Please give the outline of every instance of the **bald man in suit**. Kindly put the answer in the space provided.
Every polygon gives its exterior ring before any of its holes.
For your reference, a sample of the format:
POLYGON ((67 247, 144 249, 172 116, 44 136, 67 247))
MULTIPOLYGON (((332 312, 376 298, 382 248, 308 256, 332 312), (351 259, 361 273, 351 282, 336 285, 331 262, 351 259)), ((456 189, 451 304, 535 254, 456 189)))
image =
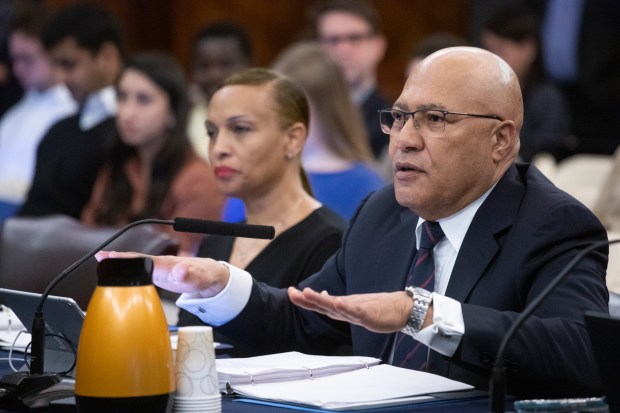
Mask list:
MULTIPOLYGON (((295 288, 280 290, 254 281, 250 274, 227 264, 203 258, 155 257, 155 284, 183 294, 177 303, 229 336, 252 343, 265 353, 292 350, 327 354, 342 343, 352 343, 354 354, 379 357, 390 363, 396 356, 395 337, 403 331, 413 338, 411 346, 421 343, 429 347, 425 370, 487 389, 492 365, 502 338, 525 307, 534 300, 568 262, 587 244, 606 239, 606 232, 595 216, 583 205, 554 186, 534 166, 516 163, 524 109, 518 79, 506 62, 490 52, 473 47, 448 48, 432 54, 414 68, 393 108, 381 114, 382 129, 390 135, 390 150, 395 182, 371 195, 361 204, 346 230, 340 250, 318 272, 295 288), (433 284, 404 291, 426 221, 437 223, 445 234, 431 250, 435 271, 433 284)), ((601 394, 601 387, 583 320, 584 311, 607 311, 608 292, 604 283, 608 249, 603 247, 581 260, 566 279, 554 290, 523 325, 507 348, 508 392, 518 397, 558 397, 601 394)), ((134 254, 100 252, 97 258, 128 257, 134 254)))

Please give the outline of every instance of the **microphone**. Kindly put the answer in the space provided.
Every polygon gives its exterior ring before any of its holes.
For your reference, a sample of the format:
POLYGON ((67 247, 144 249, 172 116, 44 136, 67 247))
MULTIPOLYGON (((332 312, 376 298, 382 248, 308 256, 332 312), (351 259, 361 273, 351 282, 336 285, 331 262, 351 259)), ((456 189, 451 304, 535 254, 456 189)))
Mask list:
POLYGON ((273 239, 275 235, 275 231, 274 227, 270 226, 246 224, 240 224, 215 221, 210 221, 185 218, 175 218, 173 226, 175 231, 208 234, 214 234, 250 238, 273 239))
POLYGON ((577 254, 544 289, 523 311, 518 317, 507 332, 500 344, 492 370, 489 388, 490 392, 489 399, 489 408, 492 413, 504 413, 506 388, 505 365, 504 354, 510 341, 520 327, 526 320, 538 307, 542 302, 556 287, 574 267, 578 263, 589 253, 601 247, 614 244, 620 242, 620 238, 612 241, 607 240, 599 241, 589 245, 577 254))
POLYGON ((123 227, 99 245, 64 270, 49 283, 43 292, 34 314, 31 332, 31 354, 29 372, 21 372, 9 374, 0 378, 0 402, 7 396, 7 392, 14 393, 15 397, 19 398, 25 394, 32 394, 49 387, 61 381, 60 377, 53 373, 44 373, 45 341, 45 324, 43 312, 43 306, 52 289, 62 280, 101 250, 125 232, 133 227, 145 224, 159 224, 172 226, 175 231, 250 238, 271 239, 275 238, 275 228, 271 226, 221 222, 177 217, 173 220, 151 219, 145 219, 133 222, 123 227))

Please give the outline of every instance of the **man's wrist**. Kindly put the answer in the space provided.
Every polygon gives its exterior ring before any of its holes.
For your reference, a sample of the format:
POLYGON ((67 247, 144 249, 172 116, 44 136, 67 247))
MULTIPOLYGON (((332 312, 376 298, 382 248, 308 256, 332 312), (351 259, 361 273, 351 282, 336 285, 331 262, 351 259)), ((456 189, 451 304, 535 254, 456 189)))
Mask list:
POLYGON ((219 277, 222 281, 216 284, 211 285, 208 289, 200 291, 199 294, 202 298, 211 298, 217 295, 224 290, 230 281, 230 277, 231 271, 228 263, 224 261, 216 261, 221 267, 222 275, 223 276, 219 277))
POLYGON ((225 288, 216 295, 210 298, 203 298, 197 293, 185 293, 181 295, 177 301, 177 305, 182 308, 197 316, 204 322, 211 325, 218 326, 226 323, 236 317, 244 308, 248 302, 250 297, 253 284, 253 280, 250 274, 243 270, 223 262, 222 263, 228 267, 230 274, 229 280, 225 288))
POLYGON ((406 287, 405 291, 413 299, 413 306, 406 325, 402 330, 405 333, 412 336, 422 329, 429 309, 432 303, 432 293, 419 287, 406 287))

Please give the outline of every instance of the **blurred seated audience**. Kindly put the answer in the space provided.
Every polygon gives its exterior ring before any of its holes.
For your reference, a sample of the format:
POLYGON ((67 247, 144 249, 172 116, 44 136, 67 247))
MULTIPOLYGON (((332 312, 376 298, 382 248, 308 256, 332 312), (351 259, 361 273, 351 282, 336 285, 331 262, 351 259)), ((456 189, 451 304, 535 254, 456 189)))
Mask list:
POLYGON ((517 75, 520 83, 524 100, 524 123, 520 135, 521 146, 519 154, 521 161, 530 162, 536 154, 547 152, 551 154, 558 160, 564 157, 576 144, 570 133, 570 113, 567 101, 559 88, 546 77, 543 68, 540 35, 540 21, 535 12, 525 6, 512 6, 501 11, 483 25, 481 36, 482 46, 501 57, 510 65, 517 75))
MULTIPOLYGON (((347 220, 351 218, 361 201, 371 192, 385 185, 386 180, 380 173, 367 140, 363 121, 348 93, 346 81, 338 64, 319 44, 312 42, 302 42, 289 47, 276 60, 272 68, 285 74, 302 87, 308 98, 310 106, 310 128, 307 142, 302 153, 302 164, 308 175, 309 181, 316 198, 325 205, 337 212, 347 220)), ((379 123, 377 113, 375 121, 379 123)))
POLYGON ((35 216, 62 214, 78 219, 84 206, 89 199, 94 181, 107 152, 118 138, 115 129, 116 98, 113 85, 122 66, 123 48, 119 24, 109 11, 93 4, 76 3, 59 10, 46 29, 44 35, 44 43, 61 78, 67 86, 80 108, 78 113, 63 119, 52 125, 38 146, 34 177, 25 202, 18 213, 23 216, 35 216))
MULTIPOLYGON (((206 124, 210 139, 210 159, 219 186, 225 194, 242 199, 246 210, 246 223, 275 226, 274 240, 266 240, 209 235, 200 243, 199 256, 226 261, 252 272, 255 279, 277 287, 294 285, 320 269, 325 261, 339 248, 345 222, 335 213, 311 196, 301 165, 302 150, 307 139, 309 123, 309 104, 301 88, 285 76, 265 69, 249 69, 229 77, 214 93, 208 105, 209 116, 206 124)), ((255 355, 256 349, 233 342, 227 338, 219 337, 221 341, 234 343, 235 347, 232 353, 236 356, 255 355)), ((178 325, 201 324, 201 320, 182 310, 178 325)))
POLYGON ((43 32, 51 17, 51 13, 39 5, 20 10, 13 18, 9 27, 9 50, 12 61, 13 72, 26 94, 0 118, 0 221, 16 213, 24 200, 33 178, 38 144, 51 125, 75 112, 77 106, 65 85, 61 84, 53 69, 51 60, 43 45, 42 38, 43 32))
MULTIPOLYGON (((0 3, 0 117, 22 97, 23 91, 19 83, 13 74, 11 68, 10 58, 8 50, 8 44, 9 26, 14 14, 18 2, 14 0, 2 0, 0 3)), ((23 0, 20 4, 25 3, 23 0)))
MULTIPOLYGON (((145 52, 134 57, 125 64, 116 83, 117 109, 116 124, 120 139, 112 149, 97 176, 90 199, 81 214, 84 223, 111 226, 123 226, 135 220, 147 218, 170 219, 181 217, 215 220, 219 219, 225 198, 217 186, 211 169, 208 164, 195 153, 185 134, 187 111, 187 84, 181 67, 170 55, 154 52, 145 52)), ((176 233, 169 225, 161 227, 180 240, 180 255, 194 255, 201 235, 192 233, 176 233)))
POLYGON ((392 102, 380 91, 377 78, 379 64, 383 60, 387 46, 387 40, 381 29, 381 17, 372 2, 368 0, 318 0, 310 11, 316 39, 329 51, 343 71, 351 98, 362 113, 362 117, 372 152, 378 160, 386 150, 388 142, 383 135, 377 120, 377 111, 391 106, 392 102))
POLYGON ((194 86, 190 90, 190 98, 193 105, 189 113, 188 126, 188 134, 194 148, 199 155, 208 161, 208 138, 204 124, 206 117, 206 108, 209 100, 216 88, 226 77, 251 66, 252 54, 250 39, 244 29, 232 22, 218 22, 207 25, 200 30, 193 41, 191 71, 191 80, 194 86))
POLYGON ((543 11, 542 38, 545 71, 553 82, 560 86, 568 100, 572 125, 572 133, 577 137, 576 146, 567 156, 576 153, 587 153, 612 155, 618 146, 620 126, 620 46, 620 0, 547 0, 531 2, 543 11))

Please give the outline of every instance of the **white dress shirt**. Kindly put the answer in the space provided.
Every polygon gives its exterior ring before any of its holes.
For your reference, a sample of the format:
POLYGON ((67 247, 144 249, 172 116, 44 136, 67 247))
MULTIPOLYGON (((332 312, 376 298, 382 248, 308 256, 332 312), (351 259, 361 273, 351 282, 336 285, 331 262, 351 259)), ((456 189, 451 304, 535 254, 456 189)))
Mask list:
POLYGON ((84 131, 88 130, 99 124, 104 120, 110 117, 115 116, 117 112, 116 93, 113 86, 108 86, 88 96, 80 114, 80 118, 79 122, 80 128, 84 131))
MULTIPOLYGON (((433 295, 433 323, 412 336, 417 340, 443 355, 452 356, 456 350, 465 331, 461 303, 444 295, 447 289, 460 248, 472 221, 477 211, 492 189, 492 188, 462 210, 451 216, 437 221, 440 225, 445 235, 443 239, 438 242, 433 251, 433 255, 435 267, 435 283, 433 295)), ((416 228, 417 249, 419 247, 423 219, 419 218, 416 228)))
MULTIPOLYGON (((453 355, 456 350, 465 331, 461 303, 444 295, 447 288, 458 253, 471 223, 477 211, 492 190, 491 188, 479 198, 457 213, 447 218, 438 220, 445 236, 434 248, 433 253, 435 265, 435 291, 433 295, 433 323, 415 334, 414 338, 436 351, 447 356, 453 355)), ((197 293, 183 293, 176 302, 178 306, 197 316, 205 323, 216 326, 222 325, 235 318, 243 309, 249 300, 253 281, 250 273, 222 261, 230 269, 230 280, 224 290, 212 298, 203 298, 197 293)), ((416 236, 418 248, 423 219, 419 219, 416 229, 416 236)))
POLYGON ((75 113, 77 109, 77 105, 64 85, 57 85, 43 91, 28 90, 25 94, 0 120, 0 200, 20 205, 24 200, 33 178, 36 159, 36 154, 39 143, 49 128, 59 120, 75 113))

